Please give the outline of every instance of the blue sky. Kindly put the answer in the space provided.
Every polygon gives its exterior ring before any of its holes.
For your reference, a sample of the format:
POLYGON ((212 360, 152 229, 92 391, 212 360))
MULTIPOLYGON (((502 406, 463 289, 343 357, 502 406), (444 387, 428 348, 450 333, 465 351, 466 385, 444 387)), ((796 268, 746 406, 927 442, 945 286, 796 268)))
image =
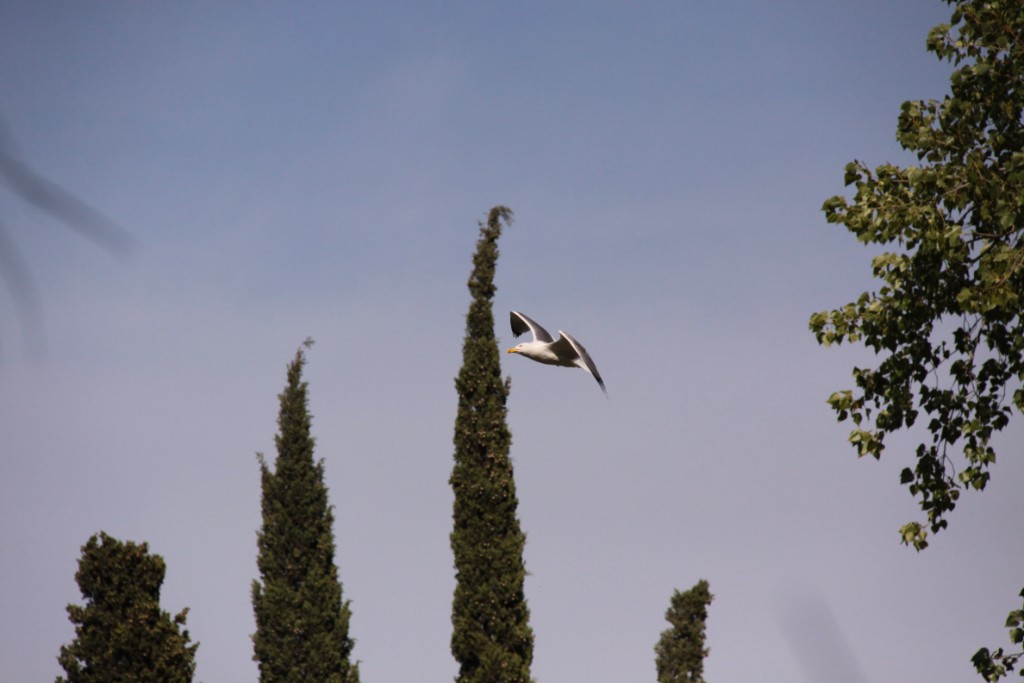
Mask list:
POLYGON ((61 673, 55 655, 74 635, 64 605, 82 601, 73 579, 80 546, 96 531, 148 543, 169 563, 162 604, 173 613, 188 605, 199 680, 257 680, 249 637, 259 509, 257 451, 272 455, 277 403, 288 361, 306 335, 316 338, 307 367, 315 434, 335 510, 339 564, 364 681, 449 680, 457 671, 448 649, 452 589, 450 467, 467 279, 479 221, 497 203, 513 208, 515 221, 502 237, 495 311, 502 342, 511 341, 506 312, 521 309, 551 330, 568 329, 589 348, 608 386, 608 399, 587 375, 503 357, 512 385, 509 407, 536 650, 533 672, 538 680, 652 681, 653 650, 672 591, 711 582, 707 680, 818 681, 826 665, 832 680, 965 680, 975 648, 1005 643, 1004 619, 1020 588, 1023 463, 1012 457, 1024 439, 1020 424, 1000 436, 1003 456, 985 495, 966 495, 948 529, 921 555, 900 546, 896 529, 917 514, 897 475, 910 459, 915 435, 894 439, 882 462, 858 462, 823 399, 872 358, 860 348, 819 349, 806 327, 809 313, 848 302, 870 284, 869 251, 821 217, 821 202, 842 190, 843 166, 850 160, 909 162, 892 135, 902 100, 943 96, 949 69, 923 50, 926 32, 950 13, 943 2, 617 3, 226 3, 14 2, 0 6, 0 112, 24 162, 125 226, 134 244, 129 256, 112 255, 0 187, 0 220, 32 274, 40 303, 26 326, 10 290, 0 295, 0 680, 49 680, 61 673))

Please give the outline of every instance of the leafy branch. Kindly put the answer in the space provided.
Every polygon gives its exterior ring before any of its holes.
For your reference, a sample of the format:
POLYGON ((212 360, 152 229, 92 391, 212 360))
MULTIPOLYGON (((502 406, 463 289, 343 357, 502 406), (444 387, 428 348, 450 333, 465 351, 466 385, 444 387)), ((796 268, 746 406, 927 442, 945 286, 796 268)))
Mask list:
MULTIPOLYGON (((812 314, 808 323, 819 344, 863 343, 880 358, 876 368, 853 368, 854 388, 833 392, 827 401, 839 420, 854 423, 848 439, 859 456, 882 457, 888 434, 912 427, 925 415, 927 435, 915 449, 916 463, 901 470, 900 481, 917 501, 926 519, 905 523, 899 530, 901 541, 919 551, 928 546, 927 535, 945 528, 963 490, 985 490, 996 460, 994 436, 1008 425, 1014 412, 1024 412, 1024 40, 1024 1, 946 0, 954 7, 950 23, 937 26, 928 34, 927 49, 955 67, 950 77, 950 93, 942 100, 910 101, 903 103, 895 135, 903 148, 915 154, 920 166, 882 165, 873 170, 858 160, 846 165, 844 181, 853 196, 833 196, 822 207, 828 223, 842 225, 862 243, 884 245, 888 250, 872 259, 872 274, 883 283, 845 306, 812 314)), ((1024 652, 1024 609, 1011 611, 1006 623, 1015 650, 980 648, 971 659, 977 671, 989 682, 1013 672, 1024 652)))

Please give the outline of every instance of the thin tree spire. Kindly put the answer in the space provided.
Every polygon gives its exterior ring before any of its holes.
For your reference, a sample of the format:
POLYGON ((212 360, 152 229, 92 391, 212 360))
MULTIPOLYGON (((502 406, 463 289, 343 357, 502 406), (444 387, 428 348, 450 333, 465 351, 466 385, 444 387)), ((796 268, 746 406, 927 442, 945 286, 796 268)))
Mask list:
POLYGON ((358 683, 358 665, 349 662, 354 642, 349 636, 350 606, 344 599, 334 559, 333 515, 324 481, 323 461, 313 461, 315 440, 311 435, 311 417, 308 411, 307 384, 301 377, 306 360, 304 351, 313 345, 308 337, 287 368, 287 386, 280 395, 279 432, 276 436, 277 456, 273 472, 260 454, 263 524, 258 533, 258 566, 262 580, 253 581, 252 598, 258 628, 253 636, 254 658, 259 664, 261 683, 329 682, 334 683, 358 683))
POLYGON ((486 224, 480 224, 480 237, 473 260, 473 270, 468 283, 471 296, 463 348, 463 364, 456 380, 458 404, 454 441, 454 465, 450 480, 454 494, 452 544, 457 583, 453 600, 451 649, 459 665, 458 683, 529 683, 533 651, 533 636, 524 592, 525 566, 522 558, 525 538, 516 515, 518 505, 509 450, 512 438, 506 423, 506 403, 510 384, 501 378, 500 355, 495 333, 491 301, 496 290, 493 282, 502 224, 511 224, 512 211, 502 205, 491 209, 486 224))

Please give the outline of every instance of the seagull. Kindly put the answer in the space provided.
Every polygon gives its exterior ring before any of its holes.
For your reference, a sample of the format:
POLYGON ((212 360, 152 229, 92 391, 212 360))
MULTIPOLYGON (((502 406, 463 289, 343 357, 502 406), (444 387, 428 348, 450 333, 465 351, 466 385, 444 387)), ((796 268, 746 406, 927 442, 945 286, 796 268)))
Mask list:
POLYGON ((533 340, 508 349, 506 353, 517 353, 540 363, 565 367, 579 367, 590 373, 598 383, 602 390, 607 395, 604 383, 593 361, 584 347, 566 332, 559 330, 559 337, 556 341, 542 326, 520 312, 511 311, 510 318, 513 335, 517 337, 528 331, 532 334, 533 340))

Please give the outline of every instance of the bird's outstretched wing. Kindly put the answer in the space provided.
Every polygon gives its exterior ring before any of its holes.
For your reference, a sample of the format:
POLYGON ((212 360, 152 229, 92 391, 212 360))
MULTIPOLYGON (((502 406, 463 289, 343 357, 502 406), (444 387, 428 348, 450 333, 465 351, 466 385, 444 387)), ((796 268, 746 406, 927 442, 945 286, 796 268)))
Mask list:
POLYGON ((560 338, 554 343, 551 348, 559 357, 575 357, 574 361, 577 366, 589 372, 595 378, 603 392, 607 393, 603 380, 588 352, 580 343, 567 333, 559 330, 560 338))
POLYGON ((534 321, 523 314, 512 310, 510 315, 511 329, 515 338, 528 331, 532 333, 534 340, 549 343, 554 341, 552 337, 544 328, 534 321))

